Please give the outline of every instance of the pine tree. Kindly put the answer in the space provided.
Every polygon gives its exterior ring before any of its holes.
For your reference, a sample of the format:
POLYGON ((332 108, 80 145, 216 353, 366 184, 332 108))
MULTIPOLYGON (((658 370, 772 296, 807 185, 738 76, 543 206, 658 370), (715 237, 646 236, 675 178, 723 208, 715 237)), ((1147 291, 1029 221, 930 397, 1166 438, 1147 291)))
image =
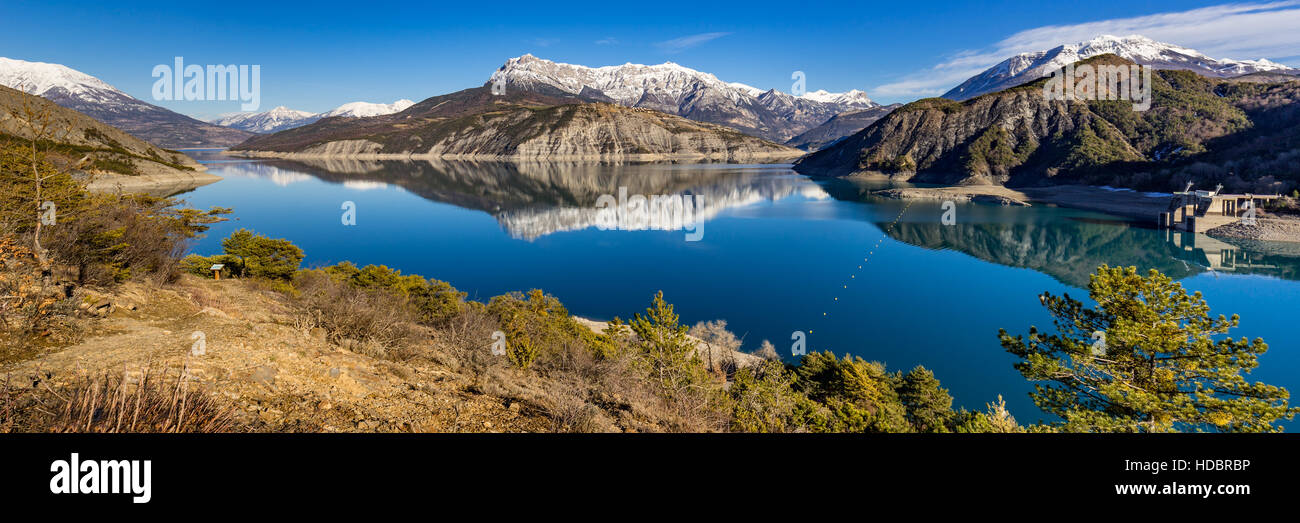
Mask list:
POLYGON ((648 373, 660 386, 669 398, 678 399, 688 396, 691 390, 699 388, 707 379, 707 373, 694 344, 687 336, 687 327, 679 324, 679 317, 674 311, 673 306, 664 300, 663 291, 658 291, 645 315, 635 314, 629 325, 638 340, 638 346, 645 357, 648 373))
POLYGON ((814 430, 830 432, 909 432, 911 428, 905 416, 906 409, 900 401, 890 375, 882 364, 847 355, 840 359, 830 352, 814 352, 804 356, 795 371, 794 388, 825 408, 811 414, 814 430))
POLYGON ((918 366, 902 377, 898 390, 899 398, 907 410, 906 417, 917 432, 947 432, 954 415, 952 408, 953 399, 946 389, 942 388, 939 381, 930 370, 918 366))
POLYGON ((1001 345, 1024 360, 1015 366, 1028 380, 1048 382, 1036 385, 1033 400, 1043 410, 1061 417, 1060 430, 1088 432, 1246 431, 1250 432, 1281 431, 1273 423, 1280 419, 1291 419, 1300 409, 1289 407, 1287 390, 1260 382, 1248 383, 1243 376, 1258 365, 1258 357, 1268 349, 1263 340, 1223 336, 1240 322, 1238 316, 1211 318, 1209 307, 1199 292, 1190 295, 1176 282, 1154 270, 1144 277, 1134 268, 1113 268, 1102 265, 1092 277, 1087 290, 1098 306, 1092 310, 1068 296, 1040 295, 1040 300, 1053 316, 1058 334, 1046 335, 1031 327, 1027 337, 1000 332, 1001 345))

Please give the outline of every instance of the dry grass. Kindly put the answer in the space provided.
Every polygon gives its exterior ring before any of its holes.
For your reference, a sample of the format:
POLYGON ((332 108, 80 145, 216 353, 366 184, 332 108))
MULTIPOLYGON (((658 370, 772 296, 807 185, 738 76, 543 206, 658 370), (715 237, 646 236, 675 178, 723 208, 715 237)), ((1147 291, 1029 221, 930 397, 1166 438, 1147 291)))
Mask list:
POLYGON ((362 289, 344 282, 336 281, 323 273, 305 273, 294 285, 299 292, 296 302, 308 318, 305 323, 325 329, 331 341, 371 356, 387 359, 405 360, 417 354, 412 348, 419 342, 420 333, 416 325, 417 315, 401 297, 383 290, 362 289))
POLYGON ((87 433, 206 433, 239 431, 242 427, 234 420, 231 410, 192 386, 186 369, 181 369, 174 378, 154 374, 149 368, 135 376, 107 374, 80 378, 69 385, 54 387, 44 385, 25 390, 13 387, 6 381, 0 399, 0 431, 87 433))

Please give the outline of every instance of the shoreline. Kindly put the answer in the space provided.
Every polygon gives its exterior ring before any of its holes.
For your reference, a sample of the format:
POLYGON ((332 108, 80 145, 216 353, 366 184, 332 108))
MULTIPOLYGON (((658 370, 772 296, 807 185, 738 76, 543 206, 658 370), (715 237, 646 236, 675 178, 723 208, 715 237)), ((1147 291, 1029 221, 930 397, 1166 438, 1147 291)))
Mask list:
POLYGON ((231 156, 246 158, 299 159, 400 160, 456 160, 479 161, 615 161, 640 162, 691 160, 695 161, 706 160, 741 161, 788 160, 802 157, 806 152, 777 151, 766 153, 751 153, 736 155, 724 153, 703 153, 675 154, 653 153, 557 155, 538 156, 530 155, 455 154, 399 153, 313 153, 240 150, 236 151, 228 150, 224 154, 231 156))
POLYGON ((93 193, 106 193, 123 192, 138 193, 154 196, 169 196, 221 181, 223 177, 200 170, 190 172, 176 170, 172 172, 135 175, 101 174, 91 176, 85 185, 86 190, 93 193))
MULTIPOLYGON (((898 199, 929 199, 1025 206, 1031 206, 1036 203, 1104 213, 1154 226, 1160 213, 1167 209, 1169 200, 1167 195, 1092 186, 1075 185, 1017 188, 989 185, 897 188, 873 191, 873 195, 898 199)), ((1256 225, 1246 225, 1240 222, 1219 226, 1204 233, 1213 237, 1283 242, 1300 242, 1300 217, 1266 214, 1262 213, 1256 225)))

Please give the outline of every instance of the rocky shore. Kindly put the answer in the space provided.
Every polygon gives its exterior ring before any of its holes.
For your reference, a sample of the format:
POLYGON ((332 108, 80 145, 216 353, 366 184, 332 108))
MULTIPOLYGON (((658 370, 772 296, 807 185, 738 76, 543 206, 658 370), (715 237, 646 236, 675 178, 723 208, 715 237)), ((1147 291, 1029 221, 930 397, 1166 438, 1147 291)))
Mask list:
POLYGON ((86 189, 91 192, 104 193, 140 193, 155 196, 170 196, 222 180, 220 176, 202 171, 190 171, 172 170, 168 172, 159 172, 131 176, 115 174, 100 174, 89 177, 86 183, 86 189))

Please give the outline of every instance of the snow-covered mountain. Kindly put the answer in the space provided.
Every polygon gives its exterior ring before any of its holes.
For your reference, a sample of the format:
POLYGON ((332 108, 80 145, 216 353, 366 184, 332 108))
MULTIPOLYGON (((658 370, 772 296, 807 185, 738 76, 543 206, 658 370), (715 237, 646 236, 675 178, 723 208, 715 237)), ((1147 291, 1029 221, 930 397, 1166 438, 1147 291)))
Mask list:
POLYGON ((631 107, 647 108, 700 121, 728 126, 753 135, 782 143, 838 114, 878 106, 862 92, 856 90, 843 93, 816 91, 797 96, 774 90, 765 91, 742 83, 727 83, 710 74, 669 62, 657 65, 626 64, 615 66, 593 67, 553 62, 527 54, 509 60, 490 77, 488 84, 503 82, 507 90, 518 89, 546 94, 575 96, 594 101, 603 101, 631 107))
POLYGON ((88 102, 111 103, 120 103, 131 97, 99 79, 59 64, 26 61, 0 57, 0 84, 38 96, 50 94, 57 96, 74 97, 88 102))
POLYGON ((414 104, 411 100, 402 99, 390 104, 363 102, 351 102, 324 113, 314 113, 295 110, 282 106, 264 112, 254 113, 235 113, 222 116, 210 121, 215 124, 261 134, 269 134, 310 124, 327 117, 370 117, 391 114, 402 111, 414 104))
POLYGON ((870 99, 864 91, 854 89, 843 93, 833 93, 821 90, 805 93, 801 98, 818 102, 832 104, 860 105, 868 107, 878 105, 870 99))
POLYGON ((139 100, 90 75, 59 64, 26 61, 0 57, 0 84, 45 98, 61 106, 73 109, 164 148, 173 148, 234 145, 252 135, 246 132, 212 125, 139 100))
POLYGON ((313 123, 321 118, 318 114, 304 111, 293 110, 283 106, 279 106, 268 111, 256 113, 237 113, 223 116, 210 122, 216 125, 225 126, 261 134, 272 133, 313 123))
POLYGON ((338 116, 351 117, 371 117, 397 113, 406 109, 415 104, 412 100, 402 99, 389 104, 362 102, 353 102, 342 105, 337 108, 320 115, 321 118, 338 116))
POLYGON ((1300 71, 1265 59, 1249 60, 1215 59, 1195 50, 1157 41, 1138 35, 1122 37, 1103 35, 1089 41, 1059 46, 1049 50, 1018 54, 969 79, 942 96, 954 100, 963 100, 1012 87, 1046 76, 1070 63, 1108 53, 1114 54, 1139 64, 1152 66, 1158 69, 1171 69, 1190 70, 1202 75, 1213 77, 1229 77, 1258 72, 1279 72, 1296 75, 1300 71))

